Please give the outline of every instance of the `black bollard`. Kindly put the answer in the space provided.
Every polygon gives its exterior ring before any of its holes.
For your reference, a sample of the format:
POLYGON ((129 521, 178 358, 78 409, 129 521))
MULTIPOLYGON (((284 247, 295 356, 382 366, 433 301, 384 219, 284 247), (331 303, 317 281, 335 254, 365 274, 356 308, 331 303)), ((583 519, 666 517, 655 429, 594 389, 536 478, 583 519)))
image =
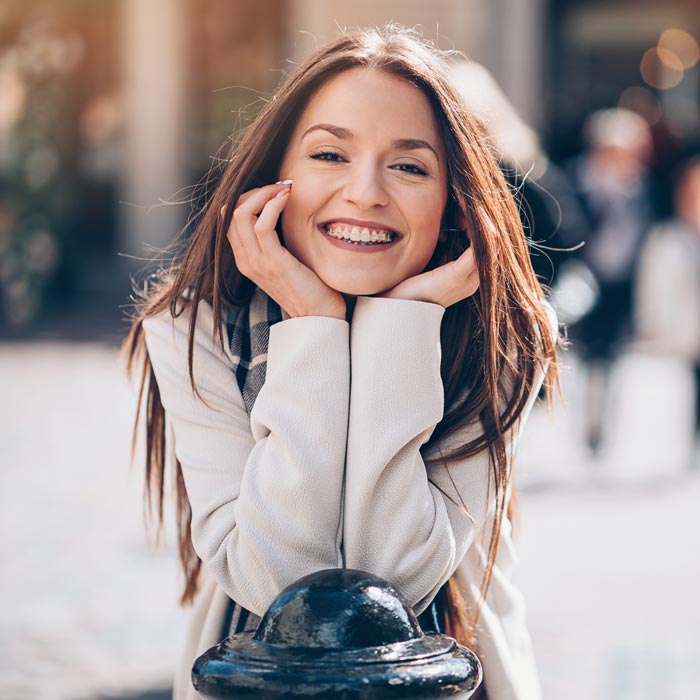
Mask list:
POLYGON ((328 569, 302 578, 282 591, 262 619, 256 631, 233 635, 198 658, 193 666, 192 681, 202 700, 232 700, 242 698, 261 700, 308 698, 328 700, 431 699, 447 697, 467 700, 481 684, 482 673, 479 661, 471 651, 445 635, 423 633, 414 613, 395 588, 383 579, 361 571, 345 569, 328 569))

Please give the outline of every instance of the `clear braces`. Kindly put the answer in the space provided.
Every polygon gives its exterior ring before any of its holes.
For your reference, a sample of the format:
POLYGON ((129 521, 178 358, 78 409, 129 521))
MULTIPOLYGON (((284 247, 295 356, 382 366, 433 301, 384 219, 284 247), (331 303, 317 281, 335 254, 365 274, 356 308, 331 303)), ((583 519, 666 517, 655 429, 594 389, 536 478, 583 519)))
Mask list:
POLYGON ((392 233, 387 231, 382 231, 378 232, 367 228, 353 227, 350 229, 335 229, 328 227, 326 230, 328 234, 334 238, 359 245, 369 245, 384 244, 392 241, 393 237, 392 233))

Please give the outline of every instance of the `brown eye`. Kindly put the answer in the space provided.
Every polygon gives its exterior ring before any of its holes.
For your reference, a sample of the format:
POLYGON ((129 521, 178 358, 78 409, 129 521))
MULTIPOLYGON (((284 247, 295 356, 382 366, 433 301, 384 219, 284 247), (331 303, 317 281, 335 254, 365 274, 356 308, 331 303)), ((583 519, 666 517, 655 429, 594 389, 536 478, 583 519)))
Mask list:
POLYGON ((394 166, 401 171, 409 174, 413 174, 425 177, 429 174, 417 165, 409 163, 405 163, 394 166))
POLYGON ((315 153, 308 156, 312 159, 325 161, 332 162, 339 162, 343 160, 340 155, 333 152, 324 151, 322 152, 315 153))

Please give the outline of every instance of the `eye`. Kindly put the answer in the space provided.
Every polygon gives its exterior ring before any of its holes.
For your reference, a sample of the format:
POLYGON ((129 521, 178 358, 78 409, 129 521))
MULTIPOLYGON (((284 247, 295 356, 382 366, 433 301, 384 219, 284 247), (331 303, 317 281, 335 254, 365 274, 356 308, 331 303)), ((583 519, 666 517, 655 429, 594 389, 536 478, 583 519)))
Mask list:
POLYGON ((416 175, 424 177, 428 175, 427 171, 414 164, 410 163, 402 163, 395 166, 394 167, 405 173, 410 174, 416 175))
POLYGON ((342 157, 338 154, 334 152, 326 151, 322 151, 320 152, 312 153, 309 158, 317 160, 332 162, 342 162, 342 157))

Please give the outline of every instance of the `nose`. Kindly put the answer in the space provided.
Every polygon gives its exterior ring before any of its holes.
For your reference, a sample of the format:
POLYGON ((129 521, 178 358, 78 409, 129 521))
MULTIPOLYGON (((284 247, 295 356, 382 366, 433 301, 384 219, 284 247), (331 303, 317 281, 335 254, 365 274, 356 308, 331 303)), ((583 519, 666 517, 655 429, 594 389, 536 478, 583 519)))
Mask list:
POLYGON ((385 207, 389 202, 389 196, 385 188, 381 167, 375 163, 368 161, 355 164, 349 171, 343 188, 343 195, 346 200, 354 204, 361 209, 371 209, 375 207, 385 207))

